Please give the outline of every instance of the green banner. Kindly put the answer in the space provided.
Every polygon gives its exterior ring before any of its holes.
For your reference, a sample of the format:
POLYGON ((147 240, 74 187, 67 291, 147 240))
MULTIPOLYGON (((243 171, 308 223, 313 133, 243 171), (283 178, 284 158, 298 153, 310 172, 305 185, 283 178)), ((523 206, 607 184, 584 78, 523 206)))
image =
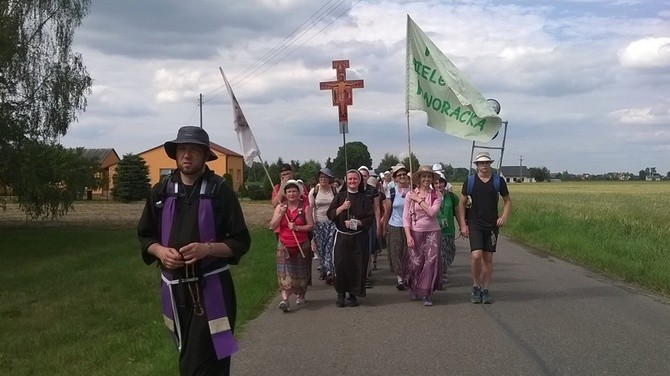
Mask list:
POLYGON ((435 45, 408 15, 407 20, 406 80, 407 78, 406 110, 421 110, 426 112, 428 116, 428 126, 457 137, 480 142, 489 142, 498 132, 503 123, 492 107, 477 89, 467 81, 456 67, 435 45))

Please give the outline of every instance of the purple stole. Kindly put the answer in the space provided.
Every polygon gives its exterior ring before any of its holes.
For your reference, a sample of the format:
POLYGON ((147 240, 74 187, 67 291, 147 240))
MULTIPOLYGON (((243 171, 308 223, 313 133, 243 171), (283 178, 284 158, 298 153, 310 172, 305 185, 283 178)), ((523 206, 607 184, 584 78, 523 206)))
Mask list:
MULTIPOLYGON (((222 359, 230 356, 239 349, 233 336, 227 314, 223 291, 218 273, 228 270, 228 264, 224 267, 205 273, 199 277, 203 279, 202 283, 197 284, 196 288, 202 288, 204 311, 207 318, 214 348, 218 359, 222 359)), ((181 329, 171 285, 180 283, 180 279, 172 274, 169 269, 162 269, 161 297, 163 316, 166 324, 172 333, 180 352, 182 347, 181 338, 181 329)), ((208 242, 216 240, 215 222, 211 198, 205 196, 207 181, 203 180, 201 186, 198 207, 198 222, 201 242, 208 242)), ((175 211, 176 194, 179 186, 171 181, 167 185, 168 196, 165 200, 161 216, 161 242, 162 246, 168 246, 169 238, 175 211)), ((202 265, 206 271, 207 266, 213 264, 214 258, 209 256, 202 260, 202 265)), ((184 278, 181 282, 197 280, 192 278, 184 278)))

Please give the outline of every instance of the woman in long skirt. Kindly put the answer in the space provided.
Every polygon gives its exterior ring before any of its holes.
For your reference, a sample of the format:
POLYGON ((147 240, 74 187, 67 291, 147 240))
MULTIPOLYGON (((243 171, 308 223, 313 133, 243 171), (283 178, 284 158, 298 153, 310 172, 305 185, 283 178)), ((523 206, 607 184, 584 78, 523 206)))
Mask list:
POLYGON ((403 164, 398 164, 392 167, 392 175, 395 180, 394 186, 389 189, 389 193, 383 203, 385 216, 382 221, 386 224, 383 228, 386 232, 386 237, 390 271, 396 276, 397 280, 396 288, 401 291, 405 288, 403 279, 402 260, 406 250, 406 238, 403 227, 403 216, 405 195, 409 192, 411 187, 409 183, 408 170, 403 164))
POLYGON ((289 298, 292 294, 296 295, 296 305, 305 304, 305 294, 311 279, 311 265, 312 257, 309 237, 308 233, 313 230, 313 219, 308 204, 302 201, 302 186, 296 180, 288 180, 282 188, 286 198, 285 202, 277 205, 269 225, 273 230, 278 229, 279 240, 277 250, 277 277, 282 300, 278 306, 284 313, 290 310, 289 298))
POLYGON ((441 287, 442 262, 440 252, 440 244, 441 238, 440 227, 437 220, 437 216, 442 200, 442 195, 431 187, 437 176, 429 166, 422 166, 412 176, 414 182, 418 184, 417 188, 411 191, 406 195, 403 216, 403 225, 407 241, 407 251, 403 260, 403 265, 405 281, 409 286, 412 299, 422 298, 425 306, 433 306, 433 292, 441 287))

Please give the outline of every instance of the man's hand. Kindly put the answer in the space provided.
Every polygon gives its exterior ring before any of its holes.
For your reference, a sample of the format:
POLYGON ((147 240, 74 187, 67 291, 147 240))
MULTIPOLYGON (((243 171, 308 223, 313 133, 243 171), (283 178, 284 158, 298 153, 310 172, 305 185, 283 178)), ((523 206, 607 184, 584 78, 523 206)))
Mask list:
POLYGON ((459 229, 461 236, 466 237, 466 239, 469 235, 469 229, 467 225, 463 225, 465 226, 460 226, 459 229))
POLYGON ((185 262, 185 264, 189 265, 194 263, 199 260, 209 255, 209 248, 206 244, 197 242, 193 242, 179 249, 179 252, 183 258, 185 262))
POLYGON ((162 246, 155 242, 155 247, 154 254, 160 261, 162 265, 169 269, 176 269, 185 265, 184 261, 181 254, 175 249, 162 246))

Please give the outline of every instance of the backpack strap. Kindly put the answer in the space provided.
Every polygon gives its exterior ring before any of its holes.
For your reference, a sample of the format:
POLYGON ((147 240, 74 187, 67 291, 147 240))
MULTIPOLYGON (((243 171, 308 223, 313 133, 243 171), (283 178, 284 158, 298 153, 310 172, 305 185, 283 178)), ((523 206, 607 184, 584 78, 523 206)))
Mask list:
POLYGON ((389 189, 390 195, 391 204, 393 205, 394 199, 395 199, 396 191, 395 187, 393 187, 389 189))
POLYGON ((501 192, 500 191, 500 176, 496 174, 493 174, 492 179, 493 177, 493 181, 494 187, 497 193, 501 192))
POLYGON ((467 195, 471 195, 473 191, 475 179, 475 175, 473 174, 474 175, 469 175, 467 181, 467 195))
MULTIPOLYGON (((475 179, 475 174, 468 176, 467 185, 467 195, 471 195, 473 191, 475 179)), ((500 191, 500 182, 501 178, 500 175, 496 174, 492 174, 492 178, 495 191, 499 193, 500 191)))

